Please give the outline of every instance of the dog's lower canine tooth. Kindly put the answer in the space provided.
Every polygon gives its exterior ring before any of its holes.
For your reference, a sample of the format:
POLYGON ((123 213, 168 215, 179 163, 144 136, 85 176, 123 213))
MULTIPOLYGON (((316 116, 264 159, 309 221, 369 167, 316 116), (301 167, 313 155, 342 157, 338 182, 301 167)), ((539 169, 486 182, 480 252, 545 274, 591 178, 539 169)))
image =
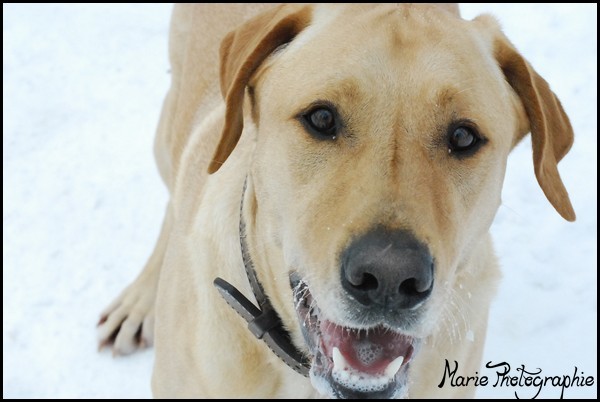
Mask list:
POLYGON ((393 378, 399 370, 404 360, 404 356, 399 356, 389 364, 385 370, 385 376, 391 378, 393 378))
POLYGON ((334 347, 332 353, 332 357, 334 365, 334 370, 339 370, 341 371, 345 369, 348 365, 345 359, 337 347, 334 347))

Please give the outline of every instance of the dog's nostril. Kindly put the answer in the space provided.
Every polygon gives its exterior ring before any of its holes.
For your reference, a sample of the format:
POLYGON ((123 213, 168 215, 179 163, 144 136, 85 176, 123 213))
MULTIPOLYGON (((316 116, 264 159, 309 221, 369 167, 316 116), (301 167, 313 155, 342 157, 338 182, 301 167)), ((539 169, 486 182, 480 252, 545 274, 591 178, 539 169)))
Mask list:
POLYGON ((366 291, 370 290, 377 289, 379 285, 376 277, 373 275, 367 272, 368 273, 363 273, 363 274, 359 283, 357 284, 353 284, 353 286, 360 290, 366 291))
POLYGON ((399 287, 399 294, 403 294, 408 296, 415 295, 418 293, 416 286, 416 280, 415 278, 411 278, 402 282, 399 287))

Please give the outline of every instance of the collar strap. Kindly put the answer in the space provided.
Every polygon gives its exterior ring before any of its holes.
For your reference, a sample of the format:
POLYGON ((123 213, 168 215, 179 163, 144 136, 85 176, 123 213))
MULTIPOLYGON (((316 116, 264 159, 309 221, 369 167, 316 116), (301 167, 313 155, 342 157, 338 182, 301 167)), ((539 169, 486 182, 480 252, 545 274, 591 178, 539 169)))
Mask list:
POLYGON ((246 230, 242 212, 244 197, 247 185, 247 176, 244 183, 240 208, 240 216, 239 233, 242 257, 246 273, 254 295, 259 305, 258 307, 247 298, 236 288, 225 280, 217 277, 214 281, 214 285, 228 304, 241 316, 248 322, 248 328, 257 339, 262 339, 273 352, 290 367, 307 378, 310 370, 310 361, 292 344, 290 335, 285 329, 281 320, 264 291, 263 287, 259 281, 246 243, 246 230))

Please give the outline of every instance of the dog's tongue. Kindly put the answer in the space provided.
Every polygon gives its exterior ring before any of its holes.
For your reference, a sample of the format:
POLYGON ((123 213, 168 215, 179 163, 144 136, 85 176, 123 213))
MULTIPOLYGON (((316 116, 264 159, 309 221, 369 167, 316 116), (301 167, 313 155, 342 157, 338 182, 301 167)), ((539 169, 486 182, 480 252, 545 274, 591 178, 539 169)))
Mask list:
POLYGON ((389 377, 393 377, 403 363, 408 362, 412 349, 412 338, 382 327, 377 327, 366 330, 351 329, 339 326, 323 319, 320 324, 323 346, 326 355, 333 360, 335 369, 340 370, 349 369, 353 371, 367 374, 372 376, 385 374, 389 377))

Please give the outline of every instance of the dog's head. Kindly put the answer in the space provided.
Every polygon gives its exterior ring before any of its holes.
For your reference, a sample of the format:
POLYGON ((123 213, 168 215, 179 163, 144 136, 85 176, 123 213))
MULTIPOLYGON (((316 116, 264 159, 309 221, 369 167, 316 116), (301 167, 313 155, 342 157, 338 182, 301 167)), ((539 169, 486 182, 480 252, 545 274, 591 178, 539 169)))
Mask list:
POLYGON ((253 19, 226 37, 221 48, 221 88, 227 104, 224 131, 209 172, 215 172, 235 147, 244 125, 256 134, 256 146, 249 174, 250 244, 260 280, 298 346, 313 357, 311 376, 316 387, 334 396, 396 396, 403 391, 420 342, 435 331, 453 297, 457 274, 476 253, 498 209, 508 153, 526 133, 531 132, 535 174, 549 201, 566 220, 576 218, 556 166, 569 149, 574 138, 567 116, 547 84, 509 42, 491 17, 484 16, 468 22, 436 7, 423 5, 287 6, 278 7, 253 19))

